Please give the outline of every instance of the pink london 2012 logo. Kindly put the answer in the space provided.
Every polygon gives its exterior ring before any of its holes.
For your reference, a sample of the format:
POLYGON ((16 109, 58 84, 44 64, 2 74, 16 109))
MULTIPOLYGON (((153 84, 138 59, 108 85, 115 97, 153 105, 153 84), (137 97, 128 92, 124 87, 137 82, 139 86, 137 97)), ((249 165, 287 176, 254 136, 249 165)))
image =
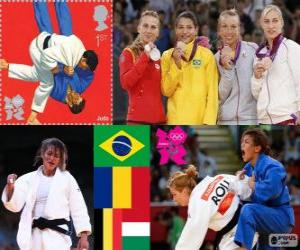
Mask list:
POLYGON ((157 145, 157 149, 161 156, 159 164, 163 165, 167 164, 171 159, 175 164, 180 165, 186 164, 186 160, 185 162, 184 157, 186 155, 186 151, 183 145, 187 137, 186 133, 180 126, 176 126, 176 127, 167 132, 159 128, 157 130, 156 135, 158 139, 157 145))

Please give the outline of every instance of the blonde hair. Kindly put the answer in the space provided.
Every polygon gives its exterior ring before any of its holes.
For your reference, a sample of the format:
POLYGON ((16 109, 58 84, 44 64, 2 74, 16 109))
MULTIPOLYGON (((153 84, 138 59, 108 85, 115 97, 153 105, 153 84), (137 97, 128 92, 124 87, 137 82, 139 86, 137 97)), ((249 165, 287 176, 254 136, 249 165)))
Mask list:
POLYGON ((283 16, 281 11, 279 7, 275 5, 269 4, 271 5, 267 5, 263 10, 261 14, 261 20, 271 11, 276 11, 279 15, 282 21, 283 22, 284 22, 283 20, 283 16))
POLYGON ((168 183, 168 188, 175 188, 176 190, 180 192, 185 188, 188 188, 191 192, 197 184, 195 179, 198 175, 198 173, 194 165, 189 165, 187 169, 182 172, 177 172, 175 173, 169 178, 168 183))
POLYGON ((140 23, 142 18, 145 16, 151 16, 155 18, 159 19, 159 16, 157 12, 152 10, 146 10, 142 12, 139 22, 140 23))
MULTIPOLYGON (((137 36, 137 37, 129 47, 131 49, 135 56, 138 56, 143 48, 141 48, 141 41, 139 36, 137 36)), ((159 20, 158 21, 160 20, 157 12, 152 10, 145 10, 147 11, 143 11, 139 20, 138 26, 139 25, 140 25, 142 18, 146 16, 150 16, 155 18, 159 20)))
POLYGON ((229 9, 231 10, 226 10, 221 12, 218 19, 218 25, 220 25, 221 18, 230 17, 237 17, 239 23, 240 25, 240 18, 236 10, 237 9, 229 9))

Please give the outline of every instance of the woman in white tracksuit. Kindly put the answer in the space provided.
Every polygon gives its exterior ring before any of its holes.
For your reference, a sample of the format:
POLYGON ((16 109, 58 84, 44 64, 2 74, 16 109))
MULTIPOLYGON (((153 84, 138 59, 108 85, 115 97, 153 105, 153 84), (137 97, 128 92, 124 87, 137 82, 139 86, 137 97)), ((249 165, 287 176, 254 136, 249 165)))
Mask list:
POLYGON ((87 237, 91 232, 91 225, 86 205, 78 184, 72 175, 66 169, 67 157, 67 149, 63 142, 56 138, 50 138, 43 141, 37 154, 36 161, 42 160, 43 164, 36 171, 25 174, 19 178, 14 174, 10 174, 7 178, 7 184, 2 195, 2 200, 6 208, 13 212, 18 212, 22 210, 17 237, 18 244, 21 250, 51 250, 55 249, 64 250, 69 250, 71 246, 71 241, 70 236, 71 232, 70 227, 70 216, 72 219, 76 233, 80 238, 77 246, 79 250, 88 250, 89 245, 87 237))
POLYGON ((281 35, 284 24, 281 11, 276 5, 267 5, 262 13, 260 22, 265 34, 266 43, 260 46, 256 52, 256 57, 254 61, 254 68, 251 82, 252 94, 257 100, 257 112, 259 123, 264 124, 269 124, 292 125, 299 124, 300 116, 300 72, 299 67, 300 49, 300 45, 293 41, 285 38, 281 35))
POLYGON ((170 191, 173 196, 173 200, 181 206, 188 206, 188 218, 175 249, 178 250, 199 250, 205 238, 208 228, 218 232, 214 243, 215 247, 219 247, 220 250, 236 250, 240 247, 234 243, 234 236, 241 206, 238 194, 247 197, 251 191, 248 185, 248 180, 242 181, 238 181, 236 176, 224 174, 218 175, 214 177, 207 176, 197 185, 195 179, 198 174, 195 167, 191 165, 183 172, 177 172, 170 177, 169 182, 169 187, 170 191))

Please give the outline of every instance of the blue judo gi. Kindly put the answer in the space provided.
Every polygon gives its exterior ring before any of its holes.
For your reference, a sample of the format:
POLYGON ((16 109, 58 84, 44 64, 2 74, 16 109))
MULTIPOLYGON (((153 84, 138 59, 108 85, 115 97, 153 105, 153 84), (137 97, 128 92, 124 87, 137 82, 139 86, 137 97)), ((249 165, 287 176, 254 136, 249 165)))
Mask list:
MULTIPOLYGON (((74 69, 74 76, 69 76, 64 73, 62 64, 58 63, 60 71, 59 73, 53 75, 54 79, 54 85, 52 90, 50 96, 56 100, 65 103, 66 98, 68 85, 76 92, 82 94, 86 90, 93 80, 95 74, 89 69, 84 70, 76 66, 74 69)), ((69 36, 73 34, 72 29, 72 21, 70 12, 67 4, 64 0, 63 2, 55 2, 55 8, 60 34, 65 36, 69 36)), ((46 2, 33 2, 34 8, 35 18, 40 32, 46 32, 53 35, 53 30, 46 2)))
POLYGON ((250 163, 246 164, 244 168, 246 175, 250 177, 253 173, 255 177, 255 184, 254 191, 251 196, 251 203, 244 205, 241 211, 235 236, 235 241, 238 245, 246 247, 247 250, 251 250, 255 232, 258 232, 259 236, 257 249, 261 250, 276 249, 280 249, 278 248, 270 247, 268 236, 272 233, 290 233, 295 223, 294 214, 293 209, 290 204, 290 198, 288 189, 285 184, 286 172, 282 164, 278 161, 264 154, 260 154, 255 166, 254 168, 250 163))

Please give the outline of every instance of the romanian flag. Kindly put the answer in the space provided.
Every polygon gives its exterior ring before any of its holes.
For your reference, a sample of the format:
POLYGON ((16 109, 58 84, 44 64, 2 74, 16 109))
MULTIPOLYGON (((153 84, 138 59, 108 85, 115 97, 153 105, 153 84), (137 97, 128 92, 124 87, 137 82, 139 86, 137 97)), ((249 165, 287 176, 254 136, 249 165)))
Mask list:
POLYGON ((101 210, 97 209, 95 212, 95 223, 99 229, 95 230, 96 238, 95 247, 99 245, 99 249, 108 250, 150 250, 150 209, 149 205, 150 199, 150 171, 148 167, 133 168, 125 167, 120 167, 109 168, 106 167, 102 168, 95 168, 94 173, 96 177, 94 181, 95 208, 101 208, 101 204, 107 206, 101 210), (110 175, 111 184, 104 189, 100 190, 101 186, 104 188, 104 184, 98 185, 105 178, 109 179, 110 175), (113 196, 106 200, 102 199, 109 194, 113 196), (127 184, 130 178, 130 185, 127 184), (101 179, 96 179, 97 177, 101 177, 101 179), (109 204, 113 205, 109 208, 109 204), (98 236, 101 234, 102 238, 98 236))
POLYGON ((94 126, 94 163, 96 167, 109 166, 150 166, 150 126, 119 126, 115 125, 113 126, 94 126))
POLYGON ((134 168, 128 167, 103 167, 101 168, 94 168, 94 208, 130 208, 149 207, 150 198, 149 197, 150 187, 149 172, 149 168, 145 167, 134 168))

